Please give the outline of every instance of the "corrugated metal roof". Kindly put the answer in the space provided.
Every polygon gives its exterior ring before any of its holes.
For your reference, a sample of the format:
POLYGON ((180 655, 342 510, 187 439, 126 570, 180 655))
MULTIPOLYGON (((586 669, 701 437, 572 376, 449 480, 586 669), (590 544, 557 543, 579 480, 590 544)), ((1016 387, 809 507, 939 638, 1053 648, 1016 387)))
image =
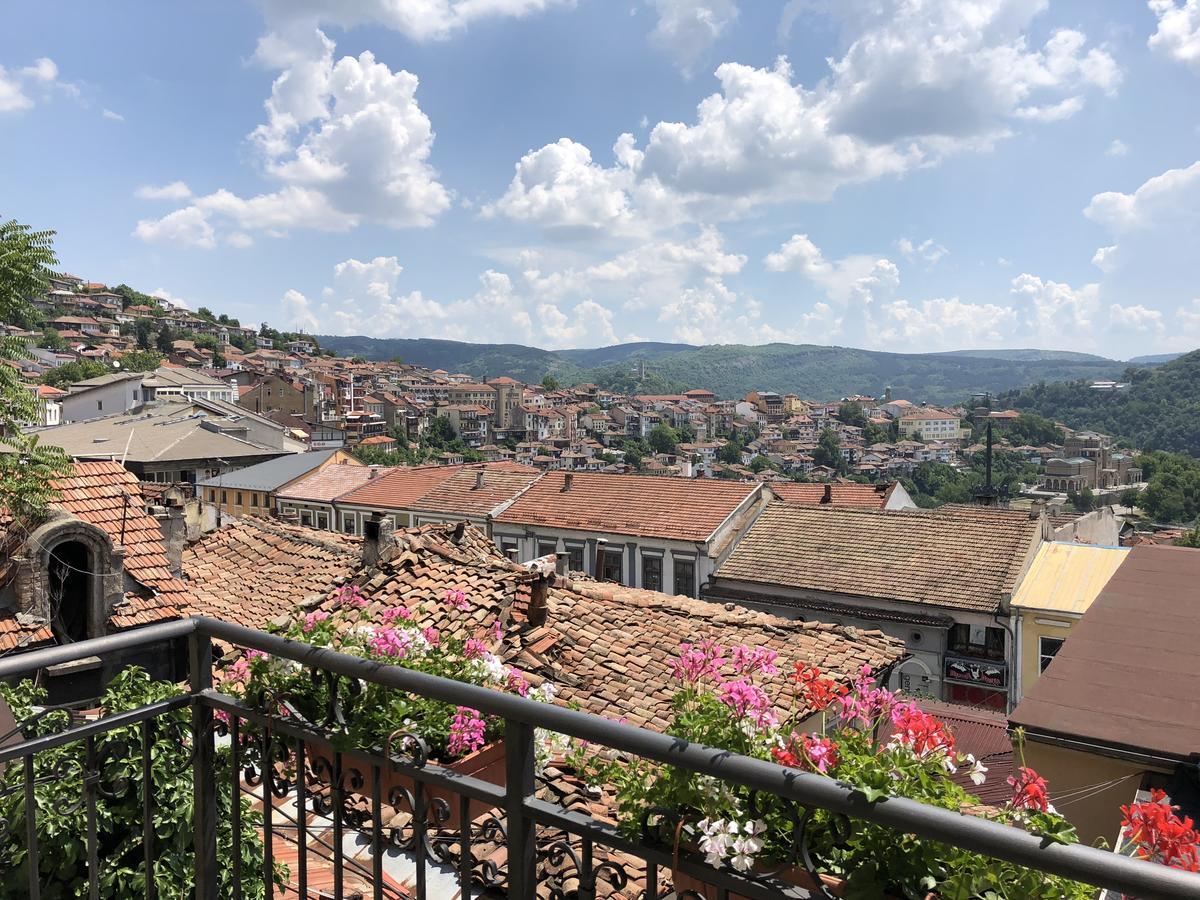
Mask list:
POLYGON ((1060 542, 1050 542, 1042 545, 1012 600, 1012 607, 1069 613, 1083 615, 1128 555, 1128 548, 1098 546, 1060 542))
POLYGON ((272 491, 316 469, 336 453, 338 449, 328 449, 288 455, 197 482, 197 486, 264 491, 272 491))

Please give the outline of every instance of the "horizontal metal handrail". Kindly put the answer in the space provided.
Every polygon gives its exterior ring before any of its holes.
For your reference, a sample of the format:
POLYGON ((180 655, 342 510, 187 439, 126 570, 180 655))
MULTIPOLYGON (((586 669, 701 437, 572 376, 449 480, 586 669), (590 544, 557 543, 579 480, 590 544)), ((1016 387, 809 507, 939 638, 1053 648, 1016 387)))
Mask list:
MULTIPOLYGON (((475 709, 525 729, 541 728, 722 780, 809 807, 869 822, 1038 870, 1145 898, 1200 898, 1200 876, 1091 847, 1051 843, 1021 829, 899 797, 870 802, 853 785, 574 710, 347 654, 210 618, 198 617, 59 647, 37 650, 0 660, 0 678, 9 678, 75 659, 168 642, 191 634, 194 641, 216 640, 340 675, 475 709)), ((325 747, 329 741, 300 723, 267 716, 234 699, 203 688, 196 693, 103 718, 68 731, 0 750, 0 762, 139 721, 190 702, 208 710, 222 709, 250 722, 269 723, 298 741, 310 737, 325 747)), ((592 825, 529 794, 515 799, 511 791, 471 779, 445 776, 439 766, 431 766, 415 775, 416 780, 463 790, 464 794, 508 807, 509 812, 560 827, 618 849, 627 849, 656 865, 668 865, 660 849, 642 847, 598 822, 592 825)), ((402 761, 392 760, 395 769, 413 773, 402 761)), ((374 758, 379 748, 352 751, 374 758)))
POLYGON ((1055 844, 1021 829, 898 796, 873 802, 846 783, 614 721, 599 716, 377 662, 209 618, 197 618, 198 633, 349 677, 460 705, 678 767, 814 807, 909 833, 1042 871, 1139 896, 1194 900, 1200 896, 1200 876, 1084 845, 1055 844))

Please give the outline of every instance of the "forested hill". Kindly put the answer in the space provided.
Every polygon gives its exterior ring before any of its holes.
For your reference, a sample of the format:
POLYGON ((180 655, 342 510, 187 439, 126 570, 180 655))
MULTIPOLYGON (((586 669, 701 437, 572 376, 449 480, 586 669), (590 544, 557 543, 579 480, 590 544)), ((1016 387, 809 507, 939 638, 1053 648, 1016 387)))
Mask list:
POLYGON ((1153 368, 1139 368, 1131 372, 1131 386, 1125 391, 1095 391, 1084 381, 1041 383, 1000 396, 1000 404, 1034 412, 1077 428, 1090 428, 1127 439, 1137 447, 1200 455, 1200 351, 1195 351, 1153 368))
MULTIPOLYGON (((1000 358, 958 354, 900 354, 830 346, 781 344, 692 346, 675 344, 648 343, 583 350, 551 351, 511 344, 475 344, 429 339, 378 339, 363 337, 319 336, 320 344, 340 354, 383 360, 397 358, 409 363, 471 374, 479 378, 505 375, 534 383, 551 374, 562 384, 593 382, 610 389, 660 392, 705 387, 725 398, 740 397, 757 388, 822 399, 861 393, 880 395, 889 385, 897 397, 937 403, 960 402, 974 391, 997 393, 1044 381, 1118 378, 1126 367, 1122 362, 1074 354, 1041 354, 1050 358, 1000 358), (641 378, 641 363, 646 364, 646 378, 641 378)), ((1017 356, 1034 355, 1022 350, 1017 356)))

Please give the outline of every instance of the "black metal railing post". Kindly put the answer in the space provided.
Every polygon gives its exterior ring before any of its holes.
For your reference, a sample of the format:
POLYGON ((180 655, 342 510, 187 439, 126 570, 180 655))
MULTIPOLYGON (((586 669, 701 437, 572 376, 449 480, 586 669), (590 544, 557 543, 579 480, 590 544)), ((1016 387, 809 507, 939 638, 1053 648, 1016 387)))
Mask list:
POLYGON ((211 689, 213 660, 211 639, 206 635, 195 632, 189 636, 189 664, 190 686, 193 697, 192 708, 192 739, 194 743, 193 768, 194 809, 193 816, 195 859, 195 900, 218 900, 218 871, 216 829, 215 735, 213 728, 213 709, 199 700, 201 692, 211 689))
POLYGON ((505 807, 507 826, 509 896, 516 898, 533 897, 536 892, 536 855, 535 822, 528 814, 526 803, 535 797, 535 730, 532 725, 509 719, 505 725, 505 745, 506 779, 505 807))

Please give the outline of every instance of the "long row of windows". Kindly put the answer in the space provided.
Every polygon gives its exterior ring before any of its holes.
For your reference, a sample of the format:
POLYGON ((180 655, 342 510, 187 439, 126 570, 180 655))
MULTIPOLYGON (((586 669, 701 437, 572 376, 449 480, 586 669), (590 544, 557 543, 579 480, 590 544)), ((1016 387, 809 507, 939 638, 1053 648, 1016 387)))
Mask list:
MULTIPOLYGON (((672 582, 674 593, 690 596, 696 596, 696 559, 691 557, 674 556, 672 562, 672 582)), ((664 555, 658 552, 642 552, 640 587, 650 590, 662 591, 666 588, 664 580, 664 555)), ((609 547, 605 550, 600 578, 605 581, 628 584, 629 580, 626 568, 626 550, 609 547)), ((566 542, 563 549, 569 554, 568 567, 572 572, 585 572, 584 544, 566 542)), ((558 550, 558 541, 541 539, 536 543, 536 557, 545 557, 555 554, 558 550)), ((499 541, 501 550, 507 554, 518 549, 517 538, 501 537, 499 541)))
POLYGON ((224 489, 209 488, 208 493, 208 501, 215 504, 219 495, 221 506, 228 506, 231 495, 233 499, 233 505, 239 507, 246 507, 244 501, 248 496, 250 509, 265 509, 269 508, 267 493, 254 492, 232 491, 224 489))

